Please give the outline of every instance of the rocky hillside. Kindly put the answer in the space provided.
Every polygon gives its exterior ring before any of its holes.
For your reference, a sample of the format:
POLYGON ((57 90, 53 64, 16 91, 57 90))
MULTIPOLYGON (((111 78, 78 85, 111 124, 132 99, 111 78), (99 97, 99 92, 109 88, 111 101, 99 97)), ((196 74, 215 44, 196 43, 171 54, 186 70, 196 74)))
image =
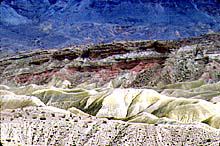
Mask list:
POLYGON ((55 82, 68 80, 72 87, 84 83, 95 83, 99 85, 103 85, 111 80, 121 82, 125 81, 125 83, 114 83, 117 88, 123 84, 124 87, 152 86, 151 87, 184 81, 192 81, 201 78, 215 82, 219 80, 218 72, 219 73, 220 36, 217 32, 216 34, 204 35, 200 37, 185 39, 178 41, 151 41, 119 42, 99 45, 79 46, 75 46, 62 49, 44 50, 33 51, 26 53, 22 53, 12 57, 8 57, 0 59, 0 83, 3 84, 27 85, 32 83, 42 85, 51 82, 55 82), (133 82, 128 84, 126 81, 133 82), (141 79, 143 75, 144 80, 141 79))
POLYGON ((218 0, 187 0, 183 1, 173 0, 169 1, 165 0, 158 0, 154 1, 148 0, 100 0, 21 0, 2 0, 0 6, 0 47, 1 54, 7 52, 12 53, 17 51, 26 50, 37 48, 60 48, 75 44, 80 44, 103 43, 122 40, 145 40, 160 39, 164 40, 181 38, 185 37, 196 36, 210 32, 216 32, 220 31, 220 5, 218 0))
POLYGON ((0 61, 0 95, 1 129, 1 144, 10 146, 13 145, 156 145, 209 145, 218 146, 220 142, 220 40, 219 32, 198 37, 172 41, 132 41, 116 42, 107 44, 80 46, 74 46, 62 49, 42 50, 37 50, 21 53, 12 57, 3 57, 0 61))

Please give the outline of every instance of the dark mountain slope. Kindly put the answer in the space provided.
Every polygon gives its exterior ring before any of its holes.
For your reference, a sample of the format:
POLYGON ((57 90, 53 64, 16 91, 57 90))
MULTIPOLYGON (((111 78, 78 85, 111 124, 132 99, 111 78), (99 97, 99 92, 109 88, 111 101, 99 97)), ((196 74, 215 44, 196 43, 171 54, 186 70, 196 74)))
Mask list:
POLYGON ((0 39, 0 51, 4 51, 7 50, 13 52, 17 50, 24 50, 38 48, 57 48, 75 44, 82 44, 106 42, 125 40, 156 39, 175 39, 203 34, 209 32, 216 32, 220 30, 220 3, 216 0, 211 0, 207 1, 203 0, 187 0, 185 1, 175 0, 107 0, 36 0, 6 0, 0 3, 0 39))

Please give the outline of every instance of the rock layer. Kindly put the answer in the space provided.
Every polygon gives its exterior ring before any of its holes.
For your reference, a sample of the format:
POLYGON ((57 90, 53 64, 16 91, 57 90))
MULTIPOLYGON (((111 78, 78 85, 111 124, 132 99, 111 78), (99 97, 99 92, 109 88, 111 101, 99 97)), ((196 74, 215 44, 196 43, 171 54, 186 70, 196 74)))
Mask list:
MULTIPOLYGON (((23 85, 32 83, 39 84, 45 84, 53 80, 55 82, 69 80, 74 85, 78 85, 85 82, 90 83, 98 83, 102 85, 110 81, 111 80, 123 75, 126 77, 135 77, 136 74, 145 70, 150 70, 156 68, 156 73, 160 74, 161 70, 164 66, 163 64, 169 56, 171 59, 170 53, 184 46, 194 46, 189 48, 201 49, 205 52, 204 55, 209 58, 212 58, 219 62, 219 53, 220 39, 219 34, 210 34, 212 35, 207 35, 196 38, 180 40, 181 41, 151 41, 129 42, 122 42, 93 46, 88 46, 72 47, 59 50, 53 50, 35 51, 28 53, 22 53, 16 56, 2 59, 0 61, 0 74, 1 84, 10 84, 10 83, 23 85)), ((148 82, 154 81, 151 78, 148 82)), ((159 80, 163 80, 160 77, 159 80)))
POLYGON ((220 38, 218 33, 195 38, 185 39, 177 41, 149 41, 121 42, 88 46, 75 46, 58 50, 53 50, 35 51, 22 53, 16 56, 0 59, 0 96, 1 118, 1 144, 8 145, 110 145, 206 145, 218 146, 220 143, 219 134, 220 122, 219 82, 220 84, 220 55, 219 48, 220 38))
POLYGON ((47 86, 42 87, 40 86, 32 86, 32 89, 19 87, 17 88, 6 88, 6 90, 2 90, 1 101, 1 110, 10 109, 23 108, 29 106, 44 106, 44 105, 56 107, 71 111, 75 110, 77 114, 82 112, 79 111, 81 110, 96 117, 103 117, 111 119, 120 119, 126 121, 152 124, 161 123, 206 123, 215 128, 219 128, 219 122, 218 122, 220 110, 218 101, 211 100, 207 101, 205 94, 211 93, 207 95, 210 99, 213 98, 216 100, 217 95, 213 93, 216 89, 218 93, 218 83, 214 84, 198 84, 195 87, 195 80, 194 82, 182 83, 181 86, 179 82, 179 90, 177 85, 167 85, 167 87, 161 94, 151 89, 134 89, 130 88, 126 89, 119 88, 115 89, 111 87, 101 88, 95 88, 91 89, 81 88, 66 89, 47 86), (204 92, 198 92, 203 89, 207 90, 204 92), (76 111, 75 108, 80 109, 80 110, 76 111), (17 94, 21 94, 23 95, 15 95, 17 94), (23 94, 27 95, 29 96, 24 96, 23 94), (177 97, 171 97, 175 95, 177 97), (171 89, 172 87, 176 88, 171 89))

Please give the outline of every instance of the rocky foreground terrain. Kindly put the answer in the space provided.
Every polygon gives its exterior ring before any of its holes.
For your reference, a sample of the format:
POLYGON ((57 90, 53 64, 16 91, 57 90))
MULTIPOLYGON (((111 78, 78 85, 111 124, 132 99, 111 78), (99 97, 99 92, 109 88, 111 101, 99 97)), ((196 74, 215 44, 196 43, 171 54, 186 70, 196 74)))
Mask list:
POLYGON ((1 119, 1 145, 17 145, 137 145, 161 146, 174 145, 195 145, 220 146, 220 140, 220 35, 218 32, 198 37, 179 40, 180 41, 132 41, 116 42, 107 44, 74 46, 57 50, 58 49, 46 50, 37 50, 26 52, 22 52, 14 57, 2 57, 0 61, 0 91, 1 119))

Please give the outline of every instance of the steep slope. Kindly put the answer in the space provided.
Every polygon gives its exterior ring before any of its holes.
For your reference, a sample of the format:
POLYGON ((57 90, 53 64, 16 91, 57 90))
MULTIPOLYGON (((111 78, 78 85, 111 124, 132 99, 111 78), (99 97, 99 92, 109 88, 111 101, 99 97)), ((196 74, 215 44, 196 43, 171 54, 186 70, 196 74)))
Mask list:
POLYGON ((211 80, 215 82, 220 80, 218 76, 220 55, 219 49, 220 45, 220 37, 219 33, 192 38, 185 39, 178 41, 147 41, 123 42, 85 46, 76 46, 60 49, 32 51, 28 53, 21 53, 15 56, 1 59, 0 62, 0 83, 3 84, 27 85, 32 83, 41 85, 53 82, 53 84, 59 86, 59 84, 66 80, 70 81, 70 85, 75 86, 83 83, 87 84, 94 83, 98 86, 105 84, 111 80, 114 87, 126 86, 129 87, 140 87, 147 86, 152 87, 171 83, 196 80, 201 78, 207 81, 211 80), (185 56, 188 60, 186 62, 185 56))

